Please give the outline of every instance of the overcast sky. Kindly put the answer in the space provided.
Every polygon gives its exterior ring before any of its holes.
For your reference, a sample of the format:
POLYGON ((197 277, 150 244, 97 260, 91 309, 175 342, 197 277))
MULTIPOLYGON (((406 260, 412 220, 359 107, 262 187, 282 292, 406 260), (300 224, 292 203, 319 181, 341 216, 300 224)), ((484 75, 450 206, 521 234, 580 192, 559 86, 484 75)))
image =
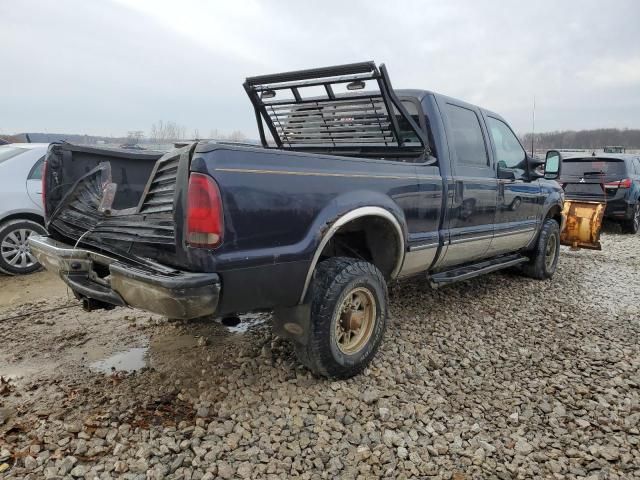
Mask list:
POLYGON ((153 122, 161 119, 185 125, 189 134, 197 128, 203 137, 214 128, 224 132, 240 130, 250 137, 258 137, 252 110, 241 84, 246 76, 368 60, 387 64, 395 88, 423 88, 454 96, 501 113, 520 134, 531 130, 532 100, 536 97, 536 131, 609 127, 640 128, 640 1, 628 0, 506 2, 502 1, 452 1, 448 2, 372 1, 196 1, 134 0, 100 1, 66 0, 58 1, 0 0, 0 133, 37 132, 123 135, 129 130, 149 130, 153 122))

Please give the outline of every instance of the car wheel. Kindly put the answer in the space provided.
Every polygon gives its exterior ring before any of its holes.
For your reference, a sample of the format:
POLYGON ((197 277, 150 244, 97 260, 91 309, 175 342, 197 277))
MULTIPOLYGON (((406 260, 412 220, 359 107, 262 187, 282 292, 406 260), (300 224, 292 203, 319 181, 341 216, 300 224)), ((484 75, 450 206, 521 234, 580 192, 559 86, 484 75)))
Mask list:
POLYGON ((33 234, 46 234, 46 230, 41 225, 34 221, 33 220, 12 220, 0 225, 0 271, 11 275, 32 273, 42 268, 31 252, 28 243, 28 238, 33 234))
POLYGON ((623 232, 627 233, 636 234, 640 229, 640 201, 635 204, 633 211, 633 214, 631 219, 622 223, 622 228, 623 232))
POLYGON ((352 258, 342 257, 334 257, 321 262, 316 269, 310 292, 311 309, 310 330, 307 345, 296 344, 296 352, 300 361, 316 374, 333 378, 347 378, 355 375, 361 371, 370 363, 382 341, 386 325, 387 305, 387 287, 382 273, 371 263, 352 258))
POLYGON ((523 273, 529 277, 541 280, 551 278, 556 271, 560 249, 560 233, 558 223, 552 219, 546 219, 540 232, 535 249, 530 254, 530 261, 524 264, 522 268, 523 273))

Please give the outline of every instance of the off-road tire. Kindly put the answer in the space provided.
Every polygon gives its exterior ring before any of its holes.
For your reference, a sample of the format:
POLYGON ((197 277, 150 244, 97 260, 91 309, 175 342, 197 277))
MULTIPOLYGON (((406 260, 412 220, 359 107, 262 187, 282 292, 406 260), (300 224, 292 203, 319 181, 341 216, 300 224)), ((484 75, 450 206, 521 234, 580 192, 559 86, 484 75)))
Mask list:
POLYGON ((551 278, 554 274, 557 268, 560 246, 560 232, 558 223, 552 219, 545 219, 535 247, 530 253, 530 261, 522 266, 522 270, 523 274, 529 277, 541 280, 551 278), (553 249, 553 255, 548 255, 549 249, 553 249), (553 242, 555 246, 549 244, 553 242))
POLYGON ((369 364, 379 348, 385 331, 388 299, 386 282, 382 274, 374 265, 358 259, 345 257, 334 257, 321 262, 314 273, 308 296, 311 305, 310 328, 307 345, 296 344, 296 354, 300 362, 317 375, 333 378, 349 378, 359 373, 369 364), (367 292, 375 302, 375 318, 369 338, 359 351, 348 355, 342 351, 336 338, 336 322, 340 321, 341 309, 347 296, 352 294, 354 289, 367 292))
POLYGON ((625 221, 621 223, 622 231, 629 234, 635 234, 639 231, 640 227, 640 199, 634 206, 632 217, 630 220, 625 221))
MULTIPOLYGON (((32 273, 41 269, 41 265, 37 261, 32 264, 26 265, 23 267, 12 265, 9 263, 11 259, 6 259, 5 254, 10 256, 11 246, 16 244, 15 239, 21 238, 21 232, 28 232, 38 234, 45 234, 47 233, 44 227, 38 223, 32 220, 22 219, 17 219, 8 221, 0 225, 0 272, 10 275, 16 275, 32 273), (9 237, 13 232, 13 237, 9 237)), ((30 262, 28 255, 26 259, 30 262)))

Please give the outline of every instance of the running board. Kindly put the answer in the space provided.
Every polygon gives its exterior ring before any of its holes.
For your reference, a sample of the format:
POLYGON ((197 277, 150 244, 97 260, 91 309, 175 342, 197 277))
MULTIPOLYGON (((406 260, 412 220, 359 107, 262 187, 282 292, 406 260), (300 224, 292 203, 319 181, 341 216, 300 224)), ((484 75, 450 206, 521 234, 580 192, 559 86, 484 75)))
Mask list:
POLYGON ((517 254, 482 261, 478 263, 467 265, 450 270, 430 275, 429 279, 432 287, 436 288, 448 284, 469 279, 481 275, 517 265, 527 262, 529 260, 527 257, 517 254))

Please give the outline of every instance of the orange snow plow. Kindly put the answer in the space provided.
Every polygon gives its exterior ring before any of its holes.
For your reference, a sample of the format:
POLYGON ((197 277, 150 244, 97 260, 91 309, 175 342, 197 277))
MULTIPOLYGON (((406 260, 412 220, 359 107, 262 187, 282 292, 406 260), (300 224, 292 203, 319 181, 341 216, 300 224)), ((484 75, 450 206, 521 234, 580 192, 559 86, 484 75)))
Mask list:
POLYGON ((601 244, 599 240, 606 203, 591 201, 570 200, 568 199, 564 202, 563 215, 566 219, 565 227, 561 233, 560 238, 560 244, 569 246, 573 249, 584 248, 597 250, 601 250, 601 244))

